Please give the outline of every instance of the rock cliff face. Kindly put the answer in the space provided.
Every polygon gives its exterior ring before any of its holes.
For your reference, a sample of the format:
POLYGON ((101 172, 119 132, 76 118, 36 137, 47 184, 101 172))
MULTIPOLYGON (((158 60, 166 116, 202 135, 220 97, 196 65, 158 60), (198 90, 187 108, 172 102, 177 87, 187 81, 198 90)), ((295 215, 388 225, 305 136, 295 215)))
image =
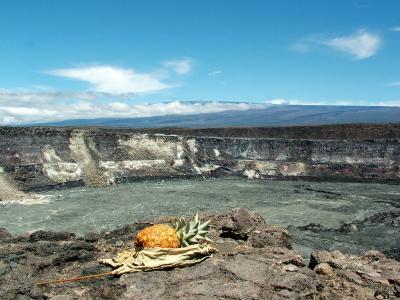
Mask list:
POLYGON ((199 217, 212 219, 212 229, 209 234, 219 252, 205 261, 194 266, 178 269, 127 274, 117 277, 106 277, 102 279, 36 287, 35 282, 95 274, 112 270, 98 263, 97 259, 112 257, 118 252, 133 247, 133 238, 138 230, 152 223, 167 223, 173 219, 168 217, 131 224, 115 230, 98 234, 89 233, 83 237, 76 237, 73 233, 40 231, 22 236, 12 236, 4 230, 0 230, 0 299, 183 299, 395 299, 400 296, 400 263, 387 258, 377 251, 370 251, 361 256, 346 255, 336 251, 332 252, 322 251, 313 253, 308 267, 297 252, 291 249, 290 237, 285 229, 267 224, 264 219, 257 214, 241 209, 235 209, 231 213, 216 215, 203 214, 199 217))
POLYGON ((150 134, 127 130, 51 128, 9 128, 0 128, 0 186, 2 191, 13 189, 28 190, 63 185, 85 185, 97 186, 152 177, 215 176, 226 174, 240 175, 250 178, 305 178, 325 180, 399 181, 400 144, 398 139, 344 140, 323 140, 275 138, 217 137, 178 135, 150 134))

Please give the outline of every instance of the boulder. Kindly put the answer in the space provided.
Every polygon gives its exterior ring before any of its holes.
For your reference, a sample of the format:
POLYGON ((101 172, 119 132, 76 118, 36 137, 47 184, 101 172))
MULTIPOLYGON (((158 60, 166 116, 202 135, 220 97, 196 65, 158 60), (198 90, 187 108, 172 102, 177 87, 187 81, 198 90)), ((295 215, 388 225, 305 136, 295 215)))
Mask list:
POLYGON ((327 263, 324 262, 319 264, 315 267, 314 271, 317 273, 329 276, 333 276, 334 274, 334 272, 331 266, 327 263))

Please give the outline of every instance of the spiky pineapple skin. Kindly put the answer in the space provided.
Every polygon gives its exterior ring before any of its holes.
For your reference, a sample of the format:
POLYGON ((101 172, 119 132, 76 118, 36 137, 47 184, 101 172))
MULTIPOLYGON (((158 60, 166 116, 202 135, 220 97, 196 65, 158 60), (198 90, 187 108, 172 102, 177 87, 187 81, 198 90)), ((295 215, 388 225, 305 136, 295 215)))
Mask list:
POLYGON ((174 228, 168 225, 164 224, 157 224, 148 227, 138 232, 135 239, 135 243, 138 248, 153 248, 157 247, 166 248, 178 248, 180 245, 180 241, 179 237, 174 228))

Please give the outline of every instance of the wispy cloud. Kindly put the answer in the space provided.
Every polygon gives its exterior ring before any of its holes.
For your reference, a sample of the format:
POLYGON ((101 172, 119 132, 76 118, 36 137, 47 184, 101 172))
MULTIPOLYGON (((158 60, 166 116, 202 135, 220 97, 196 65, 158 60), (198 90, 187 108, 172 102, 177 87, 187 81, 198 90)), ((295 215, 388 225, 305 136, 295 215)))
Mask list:
POLYGON ((207 74, 210 76, 216 77, 222 74, 223 72, 220 70, 214 70, 210 72, 207 74))
POLYGON ((176 73, 181 75, 189 73, 192 69, 194 64, 194 60, 190 58, 187 57, 179 59, 171 60, 170 60, 163 63, 163 66, 166 68, 170 69, 176 73))
POLYGON ((397 32, 400 32, 400 26, 398 27, 394 27, 390 30, 397 32))
POLYGON ((306 53, 312 51, 317 45, 321 43, 321 36, 318 34, 312 34, 305 38, 300 39, 291 45, 290 44, 289 50, 302 53, 306 53))
POLYGON ((77 92, 65 91, 51 91, 47 92, 37 91, 15 91, 13 92, 5 90, 0 90, 0 104, 5 103, 12 103, 17 106, 21 105, 30 104, 34 105, 37 104, 47 104, 57 100, 58 101, 66 101, 74 99, 81 100, 94 100, 99 98, 108 97, 112 97, 126 99, 130 99, 129 94, 117 95, 88 91, 77 92))
POLYGON ((364 30, 360 30, 352 35, 333 38, 322 43, 336 50, 349 54, 358 60, 367 58, 375 55, 380 48, 382 44, 380 36, 376 34, 364 30))
POLYGON ((382 46, 382 38, 378 34, 366 31, 365 29, 361 29, 351 35, 328 38, 324 37, 319 34, 315 34, 300 40, 291 45, 289 49, 293 51, 305 53, 324 47, 328 47, 336 51, 339 51, 347 54, 358 60, 366 59, 366 58, 374 56, 382 46))
POLYGON ((153 92, 169 88, 173 85, 171 85, 161 81, 156 74, 148 73, 139 73, 132 69, 123 68, 106 65, 99 65, 97 66, 93 66, 59 69, 49 71, 46 73, 53 75, 87 82, 91 84, 90 90, 97 92, 115 94, 138 93, 153 92))

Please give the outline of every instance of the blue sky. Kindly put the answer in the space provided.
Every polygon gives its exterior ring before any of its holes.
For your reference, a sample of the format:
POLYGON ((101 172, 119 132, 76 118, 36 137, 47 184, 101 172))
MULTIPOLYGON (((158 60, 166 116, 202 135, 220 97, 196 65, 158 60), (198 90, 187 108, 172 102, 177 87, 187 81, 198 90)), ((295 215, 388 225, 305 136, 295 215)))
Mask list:
POLYGON ((24 1, 12 0, 0 2, 0 124, 11 124, 32 121, 54 120, 73 117, 132 116, 217 111, 225 109, 223 105, 218 103, 190 107, 176 101, 195 101, 200 100, 266 103, 383 105, 400 105, 400 1, 393 0, 377 1, 348 0, 338 1, 283 1, 220 1, 117 1, 24 1))

